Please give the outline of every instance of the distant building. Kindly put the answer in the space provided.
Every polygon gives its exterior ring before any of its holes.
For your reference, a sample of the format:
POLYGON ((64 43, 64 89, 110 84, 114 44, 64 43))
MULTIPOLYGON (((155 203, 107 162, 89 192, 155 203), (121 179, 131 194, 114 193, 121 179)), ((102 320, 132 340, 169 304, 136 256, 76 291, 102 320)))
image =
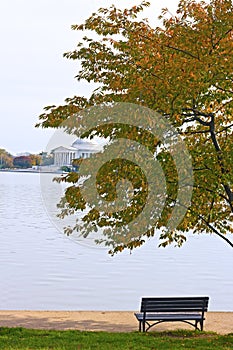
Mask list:
POLYGON ((84 158, 88 158, 94 153, 101 151, 101 146, 96 143, 92 141, 86 141, 81 139, 77 139, 70 147, 60 146, 56 148, 53 150, 54 158, 54 165, 59 167, 64 166, 71 166, 72 164, 72 160, 75 159, 84 158))

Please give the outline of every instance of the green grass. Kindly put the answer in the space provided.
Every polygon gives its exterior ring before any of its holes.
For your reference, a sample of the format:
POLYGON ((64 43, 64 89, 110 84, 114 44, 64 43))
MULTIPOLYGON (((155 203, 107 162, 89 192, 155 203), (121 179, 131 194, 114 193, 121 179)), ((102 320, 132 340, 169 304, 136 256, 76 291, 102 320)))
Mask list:
POLYGON ((233 333, 228 335, 219 335, 212 333, 189 331, 176 331, 157 333, 159 332, 140 333, 136 332, 128 333, 118 333, 73 331, 35 330, 20 328, 2 328, 0 330, 0 349, 14 350, 19 349, 29 350, 36 349, 50 350, 54 349, 59 350, 85 350, 89 349, 98 350, 110 350, 114 349, 131 350, 145 350, 143 349, 157 350, 170 349, 174 350, 187 349, 206 349, 213 350, 221 349, 228 350, 233 349, 233 333))

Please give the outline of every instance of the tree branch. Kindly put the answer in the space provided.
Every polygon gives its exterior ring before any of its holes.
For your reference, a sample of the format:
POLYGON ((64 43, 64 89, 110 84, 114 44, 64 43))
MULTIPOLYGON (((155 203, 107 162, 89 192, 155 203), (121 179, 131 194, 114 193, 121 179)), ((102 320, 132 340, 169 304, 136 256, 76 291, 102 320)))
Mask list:
POLYGON ((186 131, 179 134, 183 135, 191 135, 200 134, 209 133, 209 130, 202 130, 198 131, 186 131))
POLYGON ((192 116, 192 118, 186 119, 184 119, 184 122, 188 122, 197 121, 202 125, 206 126, 210 126, 210 122, 203 121, 201 118, 198 117, 202 116, 206 118, 212 118, 213 116, 213 114, 211 113, 205 113, 200 111, 196 109, 187 108, 183 110, 185 113, 182 114, 185 116, 192 116), (188 112, 192 112, 190 113, 186 113, 186 110, 188 112))
POLYGON ((228 129, 232 127, 233 127, 233 124, 230 125, 226 127, 225 127, 219 131, 215 133, 216 135, 222 132, 223 132, 228 129))
POLYGON ((228 92, 233 94, 233 90, 225 89, 215 84, 212 86, 215 87, 215 88, 224 92, 228 92))
POLYGON ((170 45, 165 45, 165 47, 172 49, 179 52, 184 53, 184 54, 189 56, 200 61, 200 58, 197 56, 196 56, 189 52, 179 48, 174 47, 170 45))
MULTIPOLYGON (((213 115, 211 119, 210 125, 210 129, 211 137, 213 144, 217 153, 217 157, 220 165, 221 171, 221 172, 224 176, 226 172, 224 167, 222 158, 221 153, 221 149, 218 143, 215 132, 214 115, 213 115)), ((229 199, 229 202, 230 208, 233 214, 233 193, 230 188, 228 184, 222 183, 224 184, 222 184, 229 199)))
MULTIPOLYGON (((199 185, 193 185, 193 189, 194 188, 202 189, 208 192, 216 194, 216 191, 210 189, 205 187, 203 187, 199 185)), ((229 202, 229 198, 220 193, 218 193, 218 196, 225 200, 228 204, 229 202)))
POLYGON ((206 219, 200 215, 198 215, 200 219, 204 222, 205 222, 206 225, 217 235, 224 240, 233 248, 233 242, 232 242, 224 235, 217 231, 217 229, 216 229, 209 223, 208 223, 206 219))
POLYGON ((184 119, 185 124, 186 123, 190 122, 197 121, 202 125, 206 126, 210 126, 210 122, 206 122, 204 121, 200 118, 196 116, 191 117, 193 118, 184 119))
POLYGON ((230 33, 233 29, 233 28, 231 28, 223 34, 214 44, 213 46, 213 50, 214 50, 216 46, 220 43, 220 41, 230 33))
POLYGON ((214 227, 209 223, 208 222, 203 216, 199 214, 194 212, 191 208, 189 208, 185 205, 179 202, 180 203, 175 202, 177 201, 172 198, 168 198, 170 199, 175 203, 185 208, 196 215, 197 215, 197 217, 203 221, 207 226, 209 228, 217 235, 224 240, 233 248, 233 242, 230 241, 226 236, 222 234, 214 227))

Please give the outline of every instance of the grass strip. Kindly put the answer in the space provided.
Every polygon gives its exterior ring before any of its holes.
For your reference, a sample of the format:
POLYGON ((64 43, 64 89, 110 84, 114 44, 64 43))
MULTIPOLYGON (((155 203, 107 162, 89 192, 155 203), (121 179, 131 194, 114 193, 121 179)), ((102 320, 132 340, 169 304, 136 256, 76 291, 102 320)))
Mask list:
POLYGON ((142 350, 147 349, 154 350, 173 349, 171 350, 190 349, 204 349, 214 350, 221 349, 228 350, 233 349, 233 334, 223 335, 219 335, 215 333, 190 331, 182 330, 166 332, 156 332, 140 333, 136 332, 126 333, 94 332, 71 330, 64 331, 46 330, 37 330, 21 328, 12 328, 0 327, 0 349, 15 350, 30 350, 34 349, 49 350, 88 350, 92 349, 99 350, 116 350, 120 349, 125 350, 142 350))

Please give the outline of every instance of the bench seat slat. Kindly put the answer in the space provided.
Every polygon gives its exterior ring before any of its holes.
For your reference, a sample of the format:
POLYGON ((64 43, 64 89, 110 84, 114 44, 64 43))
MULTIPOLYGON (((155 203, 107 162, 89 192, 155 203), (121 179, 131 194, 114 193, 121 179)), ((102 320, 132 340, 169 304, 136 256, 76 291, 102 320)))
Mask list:
MULTIPOLYGON (((155 314, 147 313, 146 316, 146 320, 200 320, 202 319, 202 315, 198 314, 176 314, 155 314)), ((143 319, 143 313, 135 313, 135 315, 137 319, 142 321, 143 319)))

